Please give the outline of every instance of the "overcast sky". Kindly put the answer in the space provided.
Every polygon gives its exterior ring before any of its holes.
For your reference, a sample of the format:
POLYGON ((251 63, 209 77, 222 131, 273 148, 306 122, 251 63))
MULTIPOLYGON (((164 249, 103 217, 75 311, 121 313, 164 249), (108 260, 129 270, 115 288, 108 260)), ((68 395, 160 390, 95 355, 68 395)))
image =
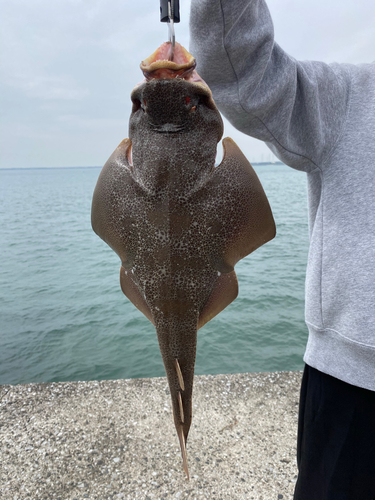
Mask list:
MULTIPOLYGON (((130 111, 130 93, 135 84, 143 78, 138 64, 167 39, 167 25, 159 22, 159 0, 0 0, 0 48, 1 52, 0 125, 0 168, 23 167, 93 166, 104 164, 117 145, 127 134, 130 111)), ((277 42, 295 58, 355 63, 370 62, 375 59, 375 0, 269 0, 268 4, 274 21, 277 42)), ((226 123, 225 135, 233 136, 250 161, 268 160, 272 154, 262 143, 241 134, 226 123)), ((190 1, 181 0, 181 23, 176 26, 176 39, 188 49, 189 41, 188 25, 190 1)))

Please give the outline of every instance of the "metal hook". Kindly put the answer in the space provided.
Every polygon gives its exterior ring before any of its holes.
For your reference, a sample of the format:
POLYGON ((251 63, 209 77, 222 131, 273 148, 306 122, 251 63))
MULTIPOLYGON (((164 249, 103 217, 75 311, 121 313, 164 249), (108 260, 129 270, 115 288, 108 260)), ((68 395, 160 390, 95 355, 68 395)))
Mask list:
POLYGON ((170 54, 168 59, 172 61, 174 57, 175 43, 175 33, 174 24, 180 22, 179 0, 160 0, 160 4, 161 22, 167 22, 168 24, 169 41, 171 45, 171 49, 170 54))
POLYGON ((173 61, 174 56, 175 44, 175 38, 174 21, 173 2, 170 0, 168 2, 168 16, 169 20, 168 21, 169 41, 171 44, 171 51, 169 57, 169 61, 173 61))

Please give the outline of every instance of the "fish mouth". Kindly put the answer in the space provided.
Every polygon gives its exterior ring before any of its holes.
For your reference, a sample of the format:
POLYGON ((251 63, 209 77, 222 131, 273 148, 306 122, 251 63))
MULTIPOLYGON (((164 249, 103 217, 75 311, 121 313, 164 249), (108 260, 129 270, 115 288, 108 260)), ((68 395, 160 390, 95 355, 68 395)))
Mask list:
POLYGON ((170 59, 172 47, 170 42, 165 42, 152 54, 146 59, 141 62, 140 66, 145 78, 135 86, 131 93, 131 99, 133 103, 131 121, 134 127, 137 120, 142 119, 142 123, 147 123, 150 131, 165 134, 180 134, 194 125, 194 116, 201 117, 201 113, 194 112, 203 105, 202 109, 207 108, 219 114, 214 102, 210 88, 198 74, 195 69, 196 65, 196 60, 186 49, 176 42, 172 61, 170 59))
POLYGON ((155 124, 151 122, 150 125, 150 129, 155 132, 160 133, 165 133, 169 134, 174 133, 178 133, 184 130, 185 126, 182 124, 167 123, 159 124, 155 124))
POLYGON ((140 67, 144 75, 146 81, 154 79, 168 79, 179 78, 208 87, 204 81, 195 70, 196 64, 196 59, 182 46, 176 41, 173 56, 173 60, 171 60, 172 46, 170 42, 164 42, 156 51, 147 58, 141 62, 140 67))

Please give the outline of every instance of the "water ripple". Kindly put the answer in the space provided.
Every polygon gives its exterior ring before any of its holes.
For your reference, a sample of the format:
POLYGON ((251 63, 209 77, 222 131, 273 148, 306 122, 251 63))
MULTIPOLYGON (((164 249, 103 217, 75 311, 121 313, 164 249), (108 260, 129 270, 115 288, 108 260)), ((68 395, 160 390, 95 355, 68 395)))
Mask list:
MULTIPOLYGON (((1 281, 0 292, 0 383, 16 383, 163 376, 164 371, 154 327, 122 294, 119 284, 119 258, 91 231, 90 214, 92 194, 100 169, 4 170, 0 172, 1 281)), ((239 263, 236 268, 240 287, 239 298, 217 317, 198 332, 197 374, 300 369, 307 334, 303 319, 304 301, 304 279, 308 245, 306 183, 304 174, 282 167, 260 167, 258 173, 270 200, 277 224, 277 236, 274 240, 239 263)))

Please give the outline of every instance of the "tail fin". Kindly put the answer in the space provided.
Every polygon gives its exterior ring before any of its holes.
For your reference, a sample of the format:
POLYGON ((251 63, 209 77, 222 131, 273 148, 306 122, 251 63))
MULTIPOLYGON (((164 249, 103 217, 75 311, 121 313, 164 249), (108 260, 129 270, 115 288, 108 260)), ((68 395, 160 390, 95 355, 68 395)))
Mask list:
POLYGON ((186 446, 183 428, 183 426, 182 426, 177 427, 176 425, 179 440, 180 444, 181 452, 183 463, 183 468, 186 474, 188 481, 189 479, 189 474, 187 458, 186 446))
MULTIPOLYGON (((161 320, 156 326, 159 343, 168 381, 172 403, 174 422, 179 440, 184 470, 189 480, 189 475, 186 448, 186 443, 192 420, 192 398, 197 335, 197 314, 194 310, 194 315, 181 306, 178 303, 174 308, 181 307, 183 311, 168 315, 164 312, 163 323, 161 320)), ((164 303, 164 311, 168 310, 164 303)))

